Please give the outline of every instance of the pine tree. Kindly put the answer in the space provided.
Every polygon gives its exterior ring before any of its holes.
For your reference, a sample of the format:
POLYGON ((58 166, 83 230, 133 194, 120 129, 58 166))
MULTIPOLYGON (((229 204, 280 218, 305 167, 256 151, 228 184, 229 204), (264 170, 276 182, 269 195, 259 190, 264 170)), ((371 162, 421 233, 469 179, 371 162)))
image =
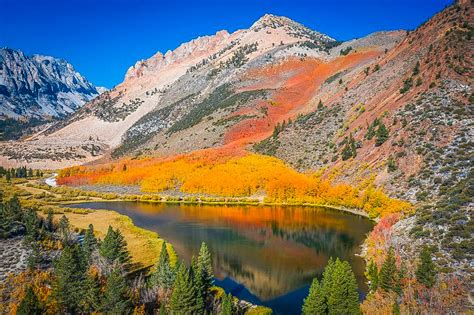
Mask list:
POLYGON ((11 180, 11 174, 9 170, 7 170, 6 173, 6 179, 9 183, 11 180))
POLYGON ((425 285, 426 287, 431 288, 435 284, 436 280, 436 269, 435 265, 432 260, 431 255, 431 251, 429 247, 424 247, 421 252, 420 257, 420 264, 416 271, 416 275, 417 281, 425 285))
POLYGON ((90 263, 92 258, 92 253, 96 250, 97 246, 97 239, 95 238, 93 225, 91 224, 90 223, 84 237, 82 245, 83 251, 87 262, 90 263))
POLYGON ((155 272, 151 275, 150 280, 150 286, 157 286, 161 288, 168 289, 172 288, 175 278, 175 271, 171 266, 167 249, 166 242, 163 242, 158 262, 156 263, 156 267, 155 272))
POLYGON ((3 198, 1 203, 0 201, 0 237, 6 238, 10 235, 9 234, 11 227, 12 222, 11 217, 7 211, 7 207, 3 204, 3 198))
POLYGON ((405 261, 402 260, 400 266, 398 279, 399 285, 399 290, 401 293, 401 281, 406 278, 408 273, 408 269, 406 265, 405 261))
POLYGON ((352 153, 349 146, 347 142, 346 143, 341 153, 342 160, 344 161, 350 159, 352 157, 352 153))
POLYGON ((47 231, 52 232, 54 231, 54 220, 53 222, 54 216, 54 212, 50 207, 47 211, 47 215, 45 223, 45 227, 47 231))
POLYGON ((222 299, 221 309, 219 314, 222 315, 232 315, 233 313, 233 298, 231 294, 230 293, 223 296, 222 299))
POLYGON ((35 270, 42 261, 42 258, 40 253, 40 249, 38 243, 39 242, 34 242, 29 242, 30 252, 27 258, 27 267, 31 270, 35 270))
POLYGON ((205 298, 207 298, 208 292, 211 287, 212 287, 214 280, 213 268, 212 266, 211 255, 206 244, 207 243, 202 242, 199 253, 198 260, 198 272, 201 276, 202 282, 202 291, 205 298))
POLYGON ((390 247, 389 251, 380 271, 378 284, 383 290, 388 292, 391 291, 396 291, 399 283, 398 274, 395 257, 394 251, 392 247, 390 247))
POLYGON ((19 305, 16 314, 19 315, 31 315, 42 314, 42 309, 41 304, 39 300, 31 286, 29 286, 26 290, 26 292, 25 296, 19 305))
POLYGON ((61 307, 67 312, 73 313, 77 312, 80 308, 84 294, 84 290, 86 266, 82 253, 78 245, 74 244, 75 245, 66 245, 62 252, 60 257, 55 264, 55 281, 53 284, 53 294, 59 305, 61 307))
POLYGON ((319 305, 318 309, 324 314, 328 314, 329 312, 328 298, 331 292, 334 274, 335 266, 335 262, 331 257, 328 262, 323 272, 322 279, 320 284, 321 294, 321 298, 318 304, 319 305))
POLYGON ((196 294, 195 289, 190 272, 187 269, 184 263, 181 263, 179 267, 175 282, 173 287, 173 291, 171 296, 169 308, 173 314, 190 314, 196 311, 196 300, 195 298, 196 294))
POLYGON ((378 146, 382 145, 388 138, 389 137, 389 133, 386 127, 383 123, 380 123, 380 124, 376 132, 376 140, 375 145, 378 146))
POLYGON ((324 302, 324 298, 321 286, 316 278, 314 278, 310 287, 309 294, 304 300, 304 304, 302 308, 302 315, 323 314, 327 311, 327 307, 324 302))
POLYGON ((415 76, 419 74, 420 64, 418 60, 414 68, 413 69, 413 76, 415 76))
POLYGON ((104 295, 103 308, 106 314, 128 314, 130 310, 130 305, 129 292, 127 284, 124 277, 122 275, 119 268, 115 267, 109 275, 107 279, 104 295))
POLYGON ((370 282, 369 287, 370 292, 374 292, 377 291, 379 278, 377 265, 375 264, 373 260, 371 260, 368 265, 366 275, 367 278, 370 282))
POLYGON ((58 226, 60 234, 62 238, 63 243, 66 244, 69 242, 70 227, 69 223, 69 219, 64 215, 60 218, 58 226))
POLYGON ((36 170, 36 177, 40 177, 40 171, 38 170, 36 170))
POLYGON ((18 197, 17 194, 13 194, 15 195, 7 201, 4 206, 5 208, 5 214, 10 222, 21 221, 22 221, 22 216, 21 205, 18 197))
POLYGON ((90 269, 87 273, 86 279, 85 280, 84 299, 83 311, 86 313, 101 312, 101 303, 100 296, 101 298, 100 283, 100 279, 98 274, 95 269, 90 269))
POLYGON ((39 219, 38 218, 35 210, 31 209, 29 209, 25 211, 24 220, 26 228, 26 232, 27 236, 31 241, 35 240, 38 236, 39 219))
POLYGON ((117 228, 116 232, 110 225, 108 231, 101 245, 100 249, 100 253, 103 257, 108 259, 110 263, 117 262, 122 265, 128 265, 131 259, 129 253, 127 249, 127 244, 121 232, 117 228))
POLYGON ((33 177, 34 175, 33 170, 30 168, 28 171, 28 177, 33 177))
POLYGON ((360 314, 359 299, 356 279, 351 267, 347 261, 341 261, 337 258, 335 265, 333 274, 332 285, 328 298, 328 302, 329 314, 360 314))
POLYGON ((196 312, 199 313, 203 313, 205 308, 204 301, 207 296, 207 292, 204 284, 203 273, 203 269, 199 265, 197 260, 193 255, 191 266, 189 270, 191 275, 195 292, 195 296, 196 312))

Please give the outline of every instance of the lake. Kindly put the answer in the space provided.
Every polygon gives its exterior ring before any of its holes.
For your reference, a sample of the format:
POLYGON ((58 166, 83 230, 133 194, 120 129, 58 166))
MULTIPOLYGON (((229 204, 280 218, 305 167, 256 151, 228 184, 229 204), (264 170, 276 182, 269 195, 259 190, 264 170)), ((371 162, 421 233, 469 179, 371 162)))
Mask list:
POLYGON ((156 232, 164 239, 172 244, 179 257, 189 263, 193 254, 197 255, 201 242, 206 242, 211 251, 216 279, 215 284, 222 287, 235 296, 253 303, 271 307, 275 314, 299 314, 304 298, 307 294, 312 279, 316 276, 320 279, 323 269, 330 257, 338 257, 349 261, 356 275, 360 290, 360 297, 364 297, 367 290, 364 274, 365 262, 357 254, 367 234, 373 227, 372 222, 365 218, 340 211, 321 208, 278 206, 234 206, 159 204, 136 202, 89 202, 67 206, 69 207, 113 210, 130 217, 137 226, 156 232))

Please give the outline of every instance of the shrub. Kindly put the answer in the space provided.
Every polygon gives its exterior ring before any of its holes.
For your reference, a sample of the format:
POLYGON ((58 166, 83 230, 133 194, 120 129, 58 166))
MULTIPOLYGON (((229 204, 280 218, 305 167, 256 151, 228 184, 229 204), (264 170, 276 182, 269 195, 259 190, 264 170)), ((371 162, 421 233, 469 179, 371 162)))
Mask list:
POLYGON ((406 79, 403 84, 403 86, 400 90, 400 93, 403 94, 409 91, 413 85, 413 81, 411 77, 407 79, 406 79))

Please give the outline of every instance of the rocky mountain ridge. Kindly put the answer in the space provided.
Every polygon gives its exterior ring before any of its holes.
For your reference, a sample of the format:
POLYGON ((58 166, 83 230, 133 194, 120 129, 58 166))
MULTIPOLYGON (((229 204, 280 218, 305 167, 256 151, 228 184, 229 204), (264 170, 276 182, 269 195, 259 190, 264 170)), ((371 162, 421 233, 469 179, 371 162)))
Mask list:
MULTIPOLYGON (((172 125, 185 116, 194 106, 192 102, 204 101, 212 92, 227 82, 240 80, 238 76, 251 68, 296 56, 302 57, 310 55, 315 58, 326 58, 330 48, 338 43, 332 39, 285 18, 268 15, 256 22, 253 29, 239 30, 231 34, 225 31, 219 32, 215 35, 202 37, 182 45, 173 51, 165 54, 158 53, 147 60, 140 61, 127 72, 124 82, 89 103, 67 119, 32 138, 38 144, 46 146, 50 143, 71 143, 95 139, 101 147, 114 148, 135 140, 127 140, 130 134, 144 129, 143 138, 150 138, 156 135, 162 124, 172 125), (151 129, 140 123, 151 116, 155 116, 151 129), (167 112, 166 117, 175 117, 164 123, 161 116, 156 116, 161 112, 167 112), (278 25, 267 26, 269 20, 280 21, 278 25), (186 107, 180 100, 188 99, 186 107), (172 104, 174 109, 168 112, 165 108, 169 109, 172 104)), ((72 161, 64 161, 64 165, 85 162, 81 159, 72 161)), ((30 142, 22 145, 34 145, 30 142)), ((15 157, 21 158, 21 153, 15 157)), ((209 145, 204 143, 201 147, 209 145)))
POLYGON ((6 118, 10 118, 27 120, 33 118, 39 119, 60 118, 71 114, 84 104, 100 94, 106 88, 96 87, 74 69, 71 64, 63 60, 48 56, 37 55, 27 56, 21 51, 3 47, 0 51, 0 115, 6 118))

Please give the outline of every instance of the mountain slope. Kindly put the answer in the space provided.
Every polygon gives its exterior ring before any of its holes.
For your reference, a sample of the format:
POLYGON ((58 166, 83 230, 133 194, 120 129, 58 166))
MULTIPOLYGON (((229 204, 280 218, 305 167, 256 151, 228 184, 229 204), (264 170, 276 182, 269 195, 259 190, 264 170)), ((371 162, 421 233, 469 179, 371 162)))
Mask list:
POLYGON ((84 104, 100 94, 105 89, 95 87, 76 71, 70 64, 63 60, 41 55, 26 56, 23 52, 3 47, 0 51, 0 117, 29 119, 34 118, 39 119, 63 117, 72 113, 84 104))
POLYGON ((93 160, 114 148, 122 145, 121 152, 128 154, 133 153, 134 149, 128 150, 127 146, 137 147, 133 134, 141 133, 140 138, 149 139, 158 134, 166 123, 169 127, 187 114, 195 104, 204 100, 221 86, 228 81, 239 81, 238 75, 246 70, 248 64, 254 61, 272 63, 271 59, 265 61, 265 54, 269 52, 296 55, 299 51, 318 56, 325 55, 327 50, 337 42, 332 39, 285 18, 265 15, 248 30, 240 30, 230 34, 224 30, 213 36, 205 36, 194 40, 164 54, 158 53, 147 60, 140 61, 128 71, 123 83, 92 101, 68 119, 57 124, 26 142, 2 145, 4 163, 11 165, 20 164, 26 161, 32 165, 48 165, 47 159, 55 161, 53 165, 62 166, 93 160), (83 152, 80 143, 85 141, 104 149, 100 151, 94 150, 94 154, 83 152), (167 114, 165 123, 160 115, 160 110, 165 112, 173 104, 173 109, 167 114), (304 43, 313 47, 293 47, 295 43, 304 43), (63 152, 82 152, 65 158, 63 152), (189 100, 187 105, 179 104, 181 100, 189 100), (148 117, 152 117, 152 122, 143 123, 148 117), (43 148, 46 154, 39 153, 37 148, 43 148), (75 149, 71 148, 71 144, 78 145, 75 149))
MULTIPOLYGON (((61 166, 81 163, 95 159, 111 151, 115 157, 143 152, 164 155, 188 152, 198 149, 223 146, 240 150, 270 135, 277 124, 298 114, 310 112, 314 107, 314 95, 324 80, 338 71, 351 71, 369 62, 394 45, 402 36, 401 32, 382 33, 353 43, 356 52, 347 56, 341 55, 336 47, 339 43, 327 36, 311 30, 287 18, 265 15, 246 30, 239 30, 231 34, 225 31, 196 39, 164 54, 158 53, 149 59, 141 61, 129 69, 123 83, 89 103, 67 119, 57 124, 28 143, 21 143, 22 150, 10 147, 4 154, 15 158, 7 160, 12 164, 19 163, 35 147, 47 147, 53 142, 59 151, 62 144, 69 149, 70 144, 93 140, 97 145, 107 149, 95 155, 77 156, 68 160, 54 159, 61 166)), ((35 157, 39 166, 44 164, 45 155, 35 157)), ((28 163, 35 163, 30 157, 28 163)))
MULTIPOLYGON (((92 127, 91 131, 112 146, 118 146, 123 140, 124 132, 131 127, 130 133, 139 128, 145 114, 157 116, 159 111, 193 95, 191 103, 198 104, 224 83, 234 80, 246 68, 248 64, 264 57, 266 53, 275 52, 296 42, 310 41, 317 48, 313 54, 320 55, 335 42, 333 39, 308 29, 285 18, 265 15, 248 30, 240 30, 230 34, 224 30, 212 36, 204 36, 182 45, 173 51, 169 51, 165 54, 158 53, 147 60, 140 61, 128 70, 124 81, 108 94, 88 105, 69 121, 73 123, 53 135, 60 136, 73 133, 76 127, 87 125, 92 127)), ((173 114, 178 116, 173 120, 178 120, 189 111, 191 105, 175 104, 173 114)), ((175 123, 167 117, 167 124, 175 123)), ((162 127, 154 126, 154 131, 162 127)), ((90 135, 78 135, 86 138, 90 135)), ((147 134, 141 136, 152 136, 147 134)))
MULTIPOLYGON (((416 201, 416 191, 405 185, 410 178, 429 168, 437 174, 430 174, 431 182, 423 184, 425 190, 432 184, 435 176, 445 176, 432 169, 434 160, 428 153, 437 149, 436 159, 440 159, 456 150, 463 141, 469 146, 473 111, 472 86, 472 56, 464 53, 472 46, 472 27, 468 24, 473 11, 470 7, 453 6, 440 13, 414 31, 408 33, 397 45, 369 63, 361 70, 350 72, 339 72, 324 83, 314 97, 322 101, 323 107, 297 119, 274 137, 254 147, 257 152, 269 153, 287 161, 301 170, 326 167, 328 176, 332 170, 341 170, 336 178, 342 181, 362 180, 376 174, 377 185, 385 185, 389 191, 405 192, 398 197, 416 201), (344 158, 345 143, 350 142, 351 134, 356 148, 354 154, 344 158), (383 142, 377 143, 378 122, 386 127, 388 134, 383 142), (386 163, 391 160, 390 170, 386 163)), ((458 173, 466 173, 466 166, 456 165, 458 173)), ((466 155, 459 155, 452 162, 470 158, 466 155)), ((337 48, 349 47, 348 42, 337 48)))
POLYGON ((461 1, 444 10, 413 31, 378 32, 357 40, 341 43, 286 18, 266 15, 249 28, 230 34, 224 31, 186 43, 174 50, 139 62, 129 69, 123 83, 89 103, 70 117, 31 141, 2 146, 4 163, 20 163, 26 159, 33 165, 43 167, 54 157, 56 167, 94 161, 92 166, 67 169, 61 173, 61 182, 73 184, 131 184, 153 193, 170 189, 191 193, 231 196, 248 196, 282 202, 303 201, 328 204, 361 209, 371 215, 384 216, 368 239, 366 258, 375 260, 379 267, 389 247, 393 247, 399 260, 409 261, 413 272, 414 260, 423 245, 435 248, 442 284, 466 279, 472 270, 472 238, 473 144, 472 41, 472 7, 468 1, 461 1), (407 203, 387 198, 380 190, 394 197, 410 201, 418 210, 407 216, 411 208, 407 203), (47 148, 46 153, 31 154, 33 148, 47 148), (112 163, 98 163, 121 157, 129 157, 112 163), (279 159, 249 153, 249 151, 274 156, 279 159), (288 165, 306 173, 298 173, 288 165))

